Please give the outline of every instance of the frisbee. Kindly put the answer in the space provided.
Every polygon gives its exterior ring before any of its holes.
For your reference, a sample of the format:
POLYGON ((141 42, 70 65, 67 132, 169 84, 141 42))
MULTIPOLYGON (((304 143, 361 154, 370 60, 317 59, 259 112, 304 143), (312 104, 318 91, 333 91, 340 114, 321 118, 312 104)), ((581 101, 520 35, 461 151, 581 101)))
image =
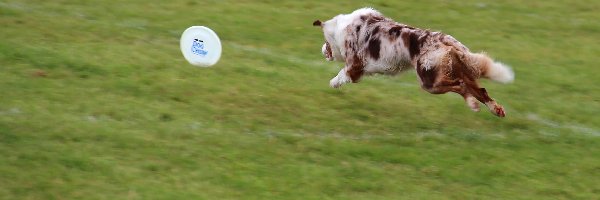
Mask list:
POLYGON ((220 58, 222 50, 221 43, 219 38, 215 32, 208 28, 203 26, 193 26, 186 29, 183 33, 180 40, 180 47, 184 57, 189 63, 195 66, 204 67, 209 67, 217 63, 220 58))

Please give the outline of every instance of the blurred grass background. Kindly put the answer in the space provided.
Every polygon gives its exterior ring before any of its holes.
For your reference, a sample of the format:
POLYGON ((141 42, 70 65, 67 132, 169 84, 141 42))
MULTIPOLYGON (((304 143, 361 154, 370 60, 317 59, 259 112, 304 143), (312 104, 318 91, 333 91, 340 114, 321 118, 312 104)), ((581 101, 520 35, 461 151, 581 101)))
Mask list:
POLYGON ((600 195, 600 87, 599 2, 590 0, 506 1, 467 0, 463 1, 298 1, 88 0, 1 0, 0 6, 0 199, 598 199, 600 195), (483 51, 514 67, 517 82, 510 85, 500 85, 483 80, 483 84, 494 98, 507 109, 507 118, 500 119, 485 111, 472 113, 459 95, 431 95, 421 90, 413 71, 396 77, 375 76, 335 91, 327 85, 343 64, 326 62, 320 54, 323 37, 319 29, 310 26, 315 19, 323 20, 366 6, 374 7, 398 22, 451 34, 474 51, 483 51), (183 30, 192 25, 206 25, 218 33, 223 43, 223 57, 214 68, 196 68, 186 63, 179 49, 179 37, 183 30))

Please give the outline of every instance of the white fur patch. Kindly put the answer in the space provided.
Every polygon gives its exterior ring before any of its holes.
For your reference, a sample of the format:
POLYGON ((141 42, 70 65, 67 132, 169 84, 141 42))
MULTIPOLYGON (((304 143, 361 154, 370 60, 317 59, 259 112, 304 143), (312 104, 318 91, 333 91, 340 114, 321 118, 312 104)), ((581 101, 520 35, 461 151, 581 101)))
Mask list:
POLYGON ((341 70, 340 71, 337 76, 331 79, 330 82, 330 86, 334 88, 338 88, 342 86, 342 85, 346 83, 350 83, 352 81, 350 77, 347 75, 346 71, 347 69, 345 68, 341 70))
POLYGON ((436 66, 444 64, 442 59, 439 58, 441 58, 448 53, 448 50, 439 48, 435 50, 427 54, 427 55, 423 60, 423 62, 421 66, 426 70, 430 70, 434 68, 436 66))
POLYGON ((515 77, 514 73, 510 67, 499 62, 494 62, 488 70, 487 75, 489 78, 495 81, 502 83, 510 83, 514 81, 514 77, 515 77))

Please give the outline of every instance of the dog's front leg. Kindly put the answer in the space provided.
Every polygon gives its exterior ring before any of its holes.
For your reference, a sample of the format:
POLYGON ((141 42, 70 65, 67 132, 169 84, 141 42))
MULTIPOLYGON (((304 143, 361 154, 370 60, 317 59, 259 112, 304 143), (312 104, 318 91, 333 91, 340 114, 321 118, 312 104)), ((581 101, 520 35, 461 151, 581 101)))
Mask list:
POLYGON ((352 79, 348 75, 348 71, 349 67, 347 66, 345 67, 339 71, 338 75, 331 79, 330 82, 330 86, 334 88, 338 88, 342 86, 343 84, 347 83, 352 82, 352 79))
MULTIPOLYGON (((330 86, 334 88, 338 88, 342 85, 346 83, 353 82, 358 82, 364 73, 364 67, 365 62, 360 58, 358 54, 354 48, 348 48, 345 53, 346 55, 345 62, 346 64, 344 68, 340 70, 337 76, 330 80, 330 86)), ((352 45, 351 40, 345 44, 350 47, 356 46, 357 45, 352 45)))

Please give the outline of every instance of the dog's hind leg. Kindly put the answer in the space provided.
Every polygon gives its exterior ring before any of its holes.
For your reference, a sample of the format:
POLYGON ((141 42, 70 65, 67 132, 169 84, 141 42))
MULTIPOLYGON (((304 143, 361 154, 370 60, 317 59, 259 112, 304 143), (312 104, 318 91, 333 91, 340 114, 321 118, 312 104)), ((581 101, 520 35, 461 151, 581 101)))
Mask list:
POLYGON ((466 94, 461 96, 465 97, 464 98, 467 104, 471 109, 471 110, 475 112, 479 112, 480 110, 480 108, 479 103, 477 99, 471 95, 466 94))
POLYGON ((458 94, 462 96, 465 100, 470 109, 476 112, 480 111, 480 108, 478 100, 472 95, 467 92, 462 81, 451 81, 443 79, 443 80, 438 81, 430 87, 424 87, 424 85, 422 85, 423 89, 433 94, 443 94, 449 92, 453 92, 458 94))
POLYGON ((490 98, 485 88, 479 88, 476 84, 472 84, 468 86, 467 85, 468 92, 474 97, 481 102, 485 104, 492 113, 499 117, 505 117, 505 112, 503 107, 494 100, 490 98))
POLYGON ((417 62, 417 69, 416 69, 418 77, 421 83, 421 87, 428 92, 434 94, 443 94, 449 92, 453 92, 461 95, 465 100, 470 109, 476 112, 480 110, 478 99, 472 95, 468 88, 468 86, 465 82, 471 83, 477 86, 475 82, 462 76, 462 71, 457 69, 455 70, 448 71, 453 66, 444 66, 442 65, 434 67, 428 70, 426 70, 422 67, 420 62, 417 62))
POLYGON ((470 108, 475 111, 479 111, 479 104, 475 99, 485 104, 491 112, 497 116, 501 117, 505 117, 505 112, 502 106, 498 104, 495 100, 490 97, 485 89, 486 88, 480 88, 477 82, 477 77, 473 72, 468 66, 464 64, 460 58, 459 51, 453 51, 453 63, 452 68, 453 72, 453 76, 459 79, 460 84, 462 88, 461 94, 465 99, 470 108))
POLYGON ((447 81, 441 81, 437 83, 431 88, 425 90, 433 94, 440 94, 449 92, 453 92, 458 94, 462 96, 470 109, 475 112, 479 112, 480 108, 478 100, 472 95, 467 92, 463 84, 461 82, 463 81, 457 81, 453 82, 447 81))

